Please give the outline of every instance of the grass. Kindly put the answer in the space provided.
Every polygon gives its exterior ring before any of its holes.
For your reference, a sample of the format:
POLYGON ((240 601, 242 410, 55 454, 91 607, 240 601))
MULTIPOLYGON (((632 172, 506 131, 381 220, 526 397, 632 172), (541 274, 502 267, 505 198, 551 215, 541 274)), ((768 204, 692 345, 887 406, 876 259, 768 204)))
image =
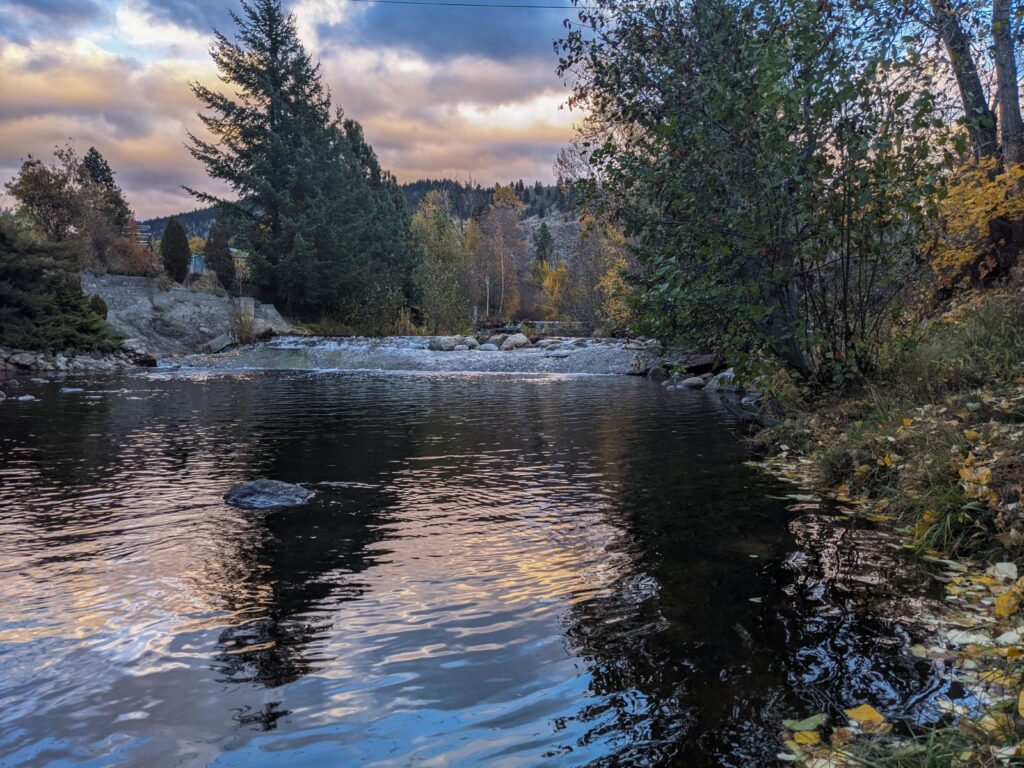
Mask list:
MULTIPOLYGON (((931 564, 960 560, 957 571, 938 572, 948 599, 932 630, 967 626, 991 638, 986 646, 946 647, 943 665, 988 703, 988 711, 919 730, 908 737, 881 734, 861 736, 838 751, 821 750, 830 765, 911 768, 1024 765, 1024 643, 999 647, 994 638, 1019 626, 1024 605, 1024 579, 998 582, 986 570, 987 564, 1013 561, 1024 574, 1024 292, 1016 286, 968 297, 948 313, 891 344, 876 376, 853 392, 828 394, 794 409, 783 425, 763 431, 753 439, 764 448, 786 448, 768 466, 787 467, 810 485, 826 490, 876 521, 891 521, 931 564), (804 461, 784 458, 794 452, 804 461)), ((812 765, 815 760, 799 758, 798 765, 812 765)))
POLYGON ((853 394, 827 396, 794 413, 784 425, 760 433, 755 440, 765 446, 784 444, 812 459, 816 482, 872 501, 885 500, 888 511, 912 527, 918 546, 956 556, 1020 560, 1024 554, 1024 512, 1020 504, 1024 467, 1024 292, 1017 289, 975 296, 919 332, 912 343, 901 342, 889 352, 878 375, 853 394))

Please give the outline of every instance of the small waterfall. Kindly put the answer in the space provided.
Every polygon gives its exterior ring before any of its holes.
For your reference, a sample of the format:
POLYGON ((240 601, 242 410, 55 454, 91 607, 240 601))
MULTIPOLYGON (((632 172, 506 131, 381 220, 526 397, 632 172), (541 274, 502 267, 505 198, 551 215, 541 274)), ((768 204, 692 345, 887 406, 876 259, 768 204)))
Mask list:
POLYGON ((608 375, 629 374, 652 365, 653 357, 640 343, 614 339, 566 338, 546 339, 527 348, 505 351, 460 350, 456 351, 433 351, 428 348, 431 338, 410 336, 337 338, 288 336, 236 348, 220 354, 191 356, 182 361, 182 366, 217 371, 250 370, 302 370, 352 372, 359 371, 419 373, 471 373, 608 375))

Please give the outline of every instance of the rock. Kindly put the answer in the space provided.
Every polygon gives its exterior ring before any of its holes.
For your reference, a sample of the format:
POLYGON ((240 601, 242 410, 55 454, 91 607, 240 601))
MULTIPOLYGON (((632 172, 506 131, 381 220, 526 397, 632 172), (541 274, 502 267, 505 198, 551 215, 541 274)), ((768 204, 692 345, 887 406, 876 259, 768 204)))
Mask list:
POLYGON ((648 377, 654 379, 664 379, 667 375, 667 371, 659 365, 655 365, 648 369, 647 374, 648 377))
POLYGON ((40 356, 36 353, 26 351, 13 354, 8 358, 8 362, 23 368, 29 368, 36 364, 40 356))
POLYGON ((764 396, 763 392, 754 391, 745 395, 741 400, 741 405, 746 406, 756 406, 764 396))
POLYGON ((222 334, 207 342, 206 347, 209 352, 214 353, 218 353, 234 343, 234 337, 230 334, 222 334))
POLYGON ((47 379, 38 377, 34 377, 29 380, 33 383, 40 385, 48 384, 51 382, 47 379))
POLYGON ((471 336, 467 336, 463 341, 464 345, 471 350, 477 349, 480 345, 479 341, 475 337, 471 336))
POLYGON ((1018 577, 1018 570, 1016 564, 1012 562, 1000 562, 994 564, 987 569, 987 574, 999 581, 1005 582, 1016 581, 1018 577))
POLYGON ((457 337, 447 336, 432 337, 428 344, 428 349, 432 351, 454 351, 461 340, 457 337))
POLYGON ((23 402, 32 402, 37 401, 37 398, 32 395, 25 394, 16 398, 16 399, 23 402))
POLYGON ((139 366, 154 367, 157 365, 157 358, 149 351, 144 342, 135 338, 130 338, 122 341, 120 346, 131 362, 139 366))
POLYGON ((488 342, 488 343, 481 344, 478 348, 479 351, 499 351, 499 347, 492 343, 488 342))
POLYGON ((21 385, 20 384, 19 380, 15 379, 10 379, 7 383, 9 387, 13 388, 17 388, 21 385))
POLYGON ((729 392, 742 391, 742 386, 737 383, 734 370, 730 368, 711 378, 705 386, 705 391, 725 391, 729 392))
POLYGON ((292 506, 302 504, 310 499, 313 493, 302 486, 264 478, 259 480, 243 482, 232 487, 222 496, 226 504, 245 509, 264 509, 282 506, 292 506))
POLYGON ((6 399, 6 394, 1 391, 0 392, 0 401, 2 401, 6 399))
POLYGON ((530 346, 530 341, 523 333, 516 333, 506 338, 500 347, 501 350, 506 351, 528 347, 530 346))
POLYGON ((685 389, 704 389, 706 385, 704 379, 698 376, 694 376, 683 379, 679 386, 685 389))
POLYGON ((509 335, 502 333, 492 335, 488 340, 488 343, 492 344, 500 348, 502 344, 506 341, 509 335))
POLYGON ((689 355, 680 361, 680 370, 691 375, 700 375, 706 373, 710 373, 721 364, 719 356, 711 353, 706 355, 689 355))
POLYGON ((459 344, 454 347, 454 351, 469 351, 469 346, 465 344, 459 344))
POLYGON ((66 395, 67 394, 76 394, 84 392, 84 389, 75 387, 62 387, 58 392, 58 394, 66 395))

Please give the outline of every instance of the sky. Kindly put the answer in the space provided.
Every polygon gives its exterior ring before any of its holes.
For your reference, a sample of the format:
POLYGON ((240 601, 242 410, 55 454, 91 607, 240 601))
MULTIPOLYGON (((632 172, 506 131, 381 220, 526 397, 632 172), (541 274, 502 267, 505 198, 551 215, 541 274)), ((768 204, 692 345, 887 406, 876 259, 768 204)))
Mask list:
MULTIPOLYGON (((303 44, 320 62, 335 103, 362 125, 381 162, 402 181, 446 177, 490 183, 515 179, 551 181, 554 158, 581 116, 565 107, 568 93, 558 75, 553 41, 564 34, 563 21, 572 11, 391 5, 353 0, 286 0, 285 6, 295 14, 303 44)), ((216 86, 218 77, 208 54, 214 28, 230 36, 233 28, 228 11, 238 0, 1 0, 0 19, 0 178, 10 180, 27 154, 48 158, 56 145, 72 140, 81 154, 93 145, 107 158, 139 219, 197 208, 183 186, 220 193, 184 148, 186 129, 202 133, 196 114, 200 106, 186 84, 192 80, 216 86)), ((551 5, 570 0, 516 0, 551 5)))

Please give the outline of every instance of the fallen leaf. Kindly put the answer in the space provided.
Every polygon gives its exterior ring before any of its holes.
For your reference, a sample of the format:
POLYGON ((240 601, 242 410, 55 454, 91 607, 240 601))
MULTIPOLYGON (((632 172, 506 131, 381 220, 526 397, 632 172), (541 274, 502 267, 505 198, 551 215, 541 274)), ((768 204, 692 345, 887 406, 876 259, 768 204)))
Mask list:
POLYGON ((784 727, 791 731, 798 732, 815 730, 823 725, 827 718, 826 713, 818 713, 802 720, 783 720, 784 727))
POLYGON ((799 731, 793 734, 793 741, 799 744, 808 746, 820 743, 821 737, 817 731, 799 731))
POLYGON ((1014 590, 1010 590, 997 596, 995 600, 995 617, 1003 619, 1008 618, 1018 612, 1020 603, 1020 599, 1014 590))
POLYGON ((861 724, 871 722, 884 723, 885 717, 869 704, 865 703, 854 708, 845 711, 846 715, 851 719, 861 724))

